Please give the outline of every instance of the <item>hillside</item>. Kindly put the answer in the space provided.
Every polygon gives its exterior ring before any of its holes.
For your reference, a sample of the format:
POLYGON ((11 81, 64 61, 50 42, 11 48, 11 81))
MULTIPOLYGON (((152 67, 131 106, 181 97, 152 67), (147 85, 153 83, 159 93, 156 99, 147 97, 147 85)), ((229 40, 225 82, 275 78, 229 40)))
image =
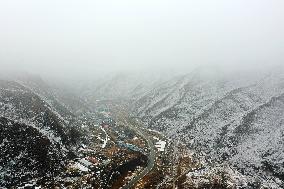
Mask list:
POLYGON ((73 124, 77 119, 72 112, 68 110, 65 106, 53 97, 47 85, 32 85, 35 80, 29 80, 29 85, 25 85, 26 81, 13 81, 1 80, 0 83, 0 142, 1 152, 0 159, 1 165, 0 186, 14 186, 20 183, 33 179, 47 179, 61 172, 67 159, 74 156, 73 146, 78 143, 81 130, 73 124))
POLYGON ((269 71, 257 74, 250 72, 228 73, 217 70, 196 70, 190 74, 175 78, 152 90, 142 97, 136 100, 131 108, 149 127, 163 132, 175 140, 184 142, 189 148, 194 150, 200 154, 206 156, 208 162, 217 163, 228 163, 246 175, 249 183, 253 186, 259 182, 271 186, 283 187, 283 169, 284 155, 281 149, 283 148, 284 114, 283 98, 284 90, 284 75, 282 71, 269 71))

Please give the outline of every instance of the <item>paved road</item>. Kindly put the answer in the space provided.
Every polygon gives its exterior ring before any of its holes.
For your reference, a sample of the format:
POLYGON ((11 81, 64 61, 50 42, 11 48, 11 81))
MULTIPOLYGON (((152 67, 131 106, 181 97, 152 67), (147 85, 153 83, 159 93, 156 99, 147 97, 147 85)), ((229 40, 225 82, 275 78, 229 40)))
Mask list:
POLYGON ((155 147, 152 141, 147 134, 148 133, 143 132, 142 130, 137 128, 137 127, 130 123, 125 119, 124 120, 125 124, 130 128, 135 131, 138 135, 145 139, 145 142, 146 140, 149 151, 148 160, 148 164, 146 168, 132 179, 128 184, 121 188, 124 189, 130 189, 134 187, 137 182, 145 176, 153 169, 155 165, 155 161, 156 157, 155 147))

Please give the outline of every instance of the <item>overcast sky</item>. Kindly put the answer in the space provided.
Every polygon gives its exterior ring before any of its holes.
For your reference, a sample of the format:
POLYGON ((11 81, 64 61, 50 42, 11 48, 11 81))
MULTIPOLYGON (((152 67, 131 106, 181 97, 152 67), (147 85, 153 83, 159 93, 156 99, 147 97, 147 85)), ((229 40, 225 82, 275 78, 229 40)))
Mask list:
POLYGON ((284 0, 278 0, 88 0, 0 0, 0 64, 2 69, 17 69, 54 75, 62 74, 70 76, 87 75, 104 71, 151 69, 157 70, 164 69, 189 70, 196 66, 220 63, 224 65, 237 67, 274 64, 284 62, 284 0))

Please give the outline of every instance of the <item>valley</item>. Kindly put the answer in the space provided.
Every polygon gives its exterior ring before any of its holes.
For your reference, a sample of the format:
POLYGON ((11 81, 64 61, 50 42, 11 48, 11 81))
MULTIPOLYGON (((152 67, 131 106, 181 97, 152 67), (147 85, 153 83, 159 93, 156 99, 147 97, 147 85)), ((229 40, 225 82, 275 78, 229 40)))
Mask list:
POLYGON ((282 72, 277 71, 257 76, 241 73, 241 75, 223 74, 214 71, 198 70, 190 74, 175 77, 167 81, 154 81, 150 83, 141 83, 126 77, 116 77, 113 90, 111 80, 94 89, 89 86, 82 86, 83 91, 77 92, 51 86, 39 77, 27 75, 13 79, 3 78, 0 82, 0 186, 4 188, 56 188, 141 189, 145 188, 170 189, 191 189, 211 188, 222 189, 249 188, 282 188, 283 184, 283 128, 283 106, 284 81, 282 72), (127 88, 127 95, 122 92, 113 97, 115 91, 128 82, 134 82, 127 88), (142 91, 136 91, 140 87, 142 91))

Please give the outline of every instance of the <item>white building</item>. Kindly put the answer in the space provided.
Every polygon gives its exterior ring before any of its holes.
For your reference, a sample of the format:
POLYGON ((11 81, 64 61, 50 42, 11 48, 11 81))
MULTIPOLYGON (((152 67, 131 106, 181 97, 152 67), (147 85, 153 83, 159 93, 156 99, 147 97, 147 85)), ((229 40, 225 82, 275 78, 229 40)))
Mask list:
POLYGON ((158 151, 162 151, 162 153, 165 149, 166 143, 167 142, 159 140, 155 145, 157 147, 158 151))

